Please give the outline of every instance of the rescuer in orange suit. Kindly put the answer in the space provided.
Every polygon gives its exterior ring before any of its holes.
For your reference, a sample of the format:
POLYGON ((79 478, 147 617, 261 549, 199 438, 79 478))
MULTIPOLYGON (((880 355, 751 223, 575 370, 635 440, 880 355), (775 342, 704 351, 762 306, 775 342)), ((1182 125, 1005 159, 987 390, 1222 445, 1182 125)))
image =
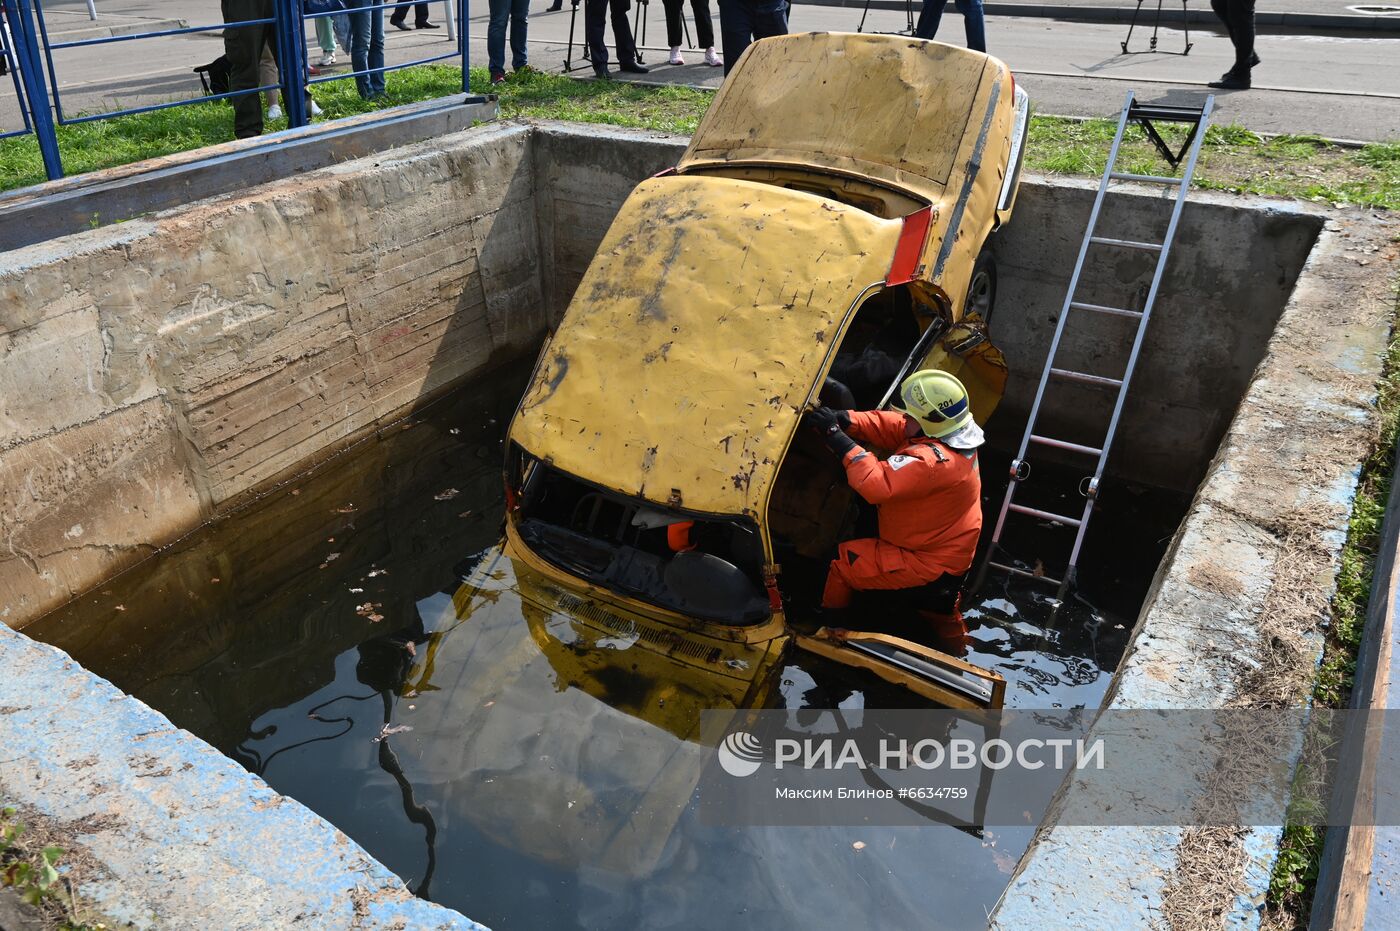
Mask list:
POLYGON ((828 611, 849 607, 855 590, 917 590, 918 612, 933 624, 935 637, 955 652, 965 650, 967 630, 959 609, 960 596, 976 550, 982 522, 980 484, 976 451, 985 438, 972 417, 965 388, 955 376, 938 370, 924 370, 907 377, 901 385, 896 410, 859 412, 821 407, 805 415, 804 421, 821 435, 829 448, 841 458, 850 485, 864 500, 878 507, 879 537, 842 542, 827 574, 821 607, 828 611), (894 452, 883 461, 856 441, 894 452))

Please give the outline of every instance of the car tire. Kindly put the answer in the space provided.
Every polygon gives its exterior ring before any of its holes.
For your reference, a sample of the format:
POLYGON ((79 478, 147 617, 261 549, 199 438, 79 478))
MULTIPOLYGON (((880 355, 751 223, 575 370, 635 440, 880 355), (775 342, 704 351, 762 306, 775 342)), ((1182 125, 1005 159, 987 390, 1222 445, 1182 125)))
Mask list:
POLYGON ((964 307, 964 313, 971 311, 978 312, 986 325, 990 328, 990 319, 995 306, 997 291, 997 267, 995 259, 990 248, 984 247, 975 262, 964 307))

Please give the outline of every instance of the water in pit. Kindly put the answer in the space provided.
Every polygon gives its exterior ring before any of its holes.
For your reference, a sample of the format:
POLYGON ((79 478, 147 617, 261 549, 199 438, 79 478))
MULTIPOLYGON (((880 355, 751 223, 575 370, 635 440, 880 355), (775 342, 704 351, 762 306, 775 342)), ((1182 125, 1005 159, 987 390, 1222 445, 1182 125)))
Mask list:
MULTIPOLYGON (((500 369, 306 476, 198 533, 25 629, 27 634, 54 644, 333 822, 403 878, 415 892, 497 928, 768 927, 801 922, 808 927, 981 928, 1030 838, 1033 825, 979 837, 937 824, 916 828, 717 828, 700 822, 691 794, 710 750, 682 737, 687 722, 636 714, 648 682, 620 672, 634 659, 625 642, 609 644, 616 662, 585 677, 569 644, 568 619, 522 609, 508 560, 491 563, 486 586, 467 611, 453 602, 460 574, 493 559, 501 520, 500 439, 528 375, 528 365, 500 369)), ((1039 583, 995 584, 965 606, 976 645, 969 659, 1006 675, 1010 707, 1093 707, 1099 705, 1151 577, 1185 504, 1179 498, 1110 487, 1103 496, 1124 506, 1098 516, 1084 560, 1084 599, 1052 619, 1039 583)), ((810 656, 782 662, 768 703, 775 706, 912 707, 909 694, 810 656)), ((999 502, 1005 458, 988 452, 983 468, 988 501, 999 502)))

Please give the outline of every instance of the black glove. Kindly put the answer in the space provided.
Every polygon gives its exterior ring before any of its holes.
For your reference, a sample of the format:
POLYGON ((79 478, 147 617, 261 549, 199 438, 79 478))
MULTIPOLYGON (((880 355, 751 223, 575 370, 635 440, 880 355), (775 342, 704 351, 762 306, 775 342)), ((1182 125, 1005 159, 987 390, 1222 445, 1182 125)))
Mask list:
POLYGON ((803 415, 803 424, 816 431, 831 450, 839 457, 844 457, 849 450, 855 447, 855 443, 844 431, 844 427, 849 425, 849 416, 847 412, 839 411, 823 406, 803 415))

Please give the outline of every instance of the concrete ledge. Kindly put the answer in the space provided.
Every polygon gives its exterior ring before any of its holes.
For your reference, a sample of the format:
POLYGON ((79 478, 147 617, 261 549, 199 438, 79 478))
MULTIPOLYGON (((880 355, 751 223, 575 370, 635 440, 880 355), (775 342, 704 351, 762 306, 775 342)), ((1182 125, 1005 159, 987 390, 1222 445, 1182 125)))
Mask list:
MULTIPOLYGON (((1292 12, 1274 12, 1261 10, 1256 12, 1256 26, 1268 31, 1293 32, 1349 32, 1400 33, 1400 17, 1292 12)), ((1135 8, 1131 6, 1115 7, 1069 4, 985 2, 984 15, 1059 19, 1068 21, 1120 23, 1126 25, 1134 21, 1135 8)), ((1192 27, 1220 27, 1219 21, 1208 8, 1187 8, 1184 21, 1192 27)), ((801 0, 813 5, 864 9, 865 0, 801 0)), ((870 0, 869 8, 904 12, 907 8, 907 0, 870 0)), ((1168 28, 1178 28, 1183 22, 1182 10, 1165 9, 1162 18, 1162 25, 1168 28)), ((1141 11, 1136 11, 1138 26, 1151 29, 1156 10, 1145 6, 1141 11)), ((920 6, 918 0, 908 0, 914 2, 916 14, 920 6)))
POLYGON ((282 131, 87 173, 0 194, 0 253, 93 228, 124 222, 201 199, 238 191, 401 146, 463 130, 497 115, 496 98, 469 98, 464 95, 401 106, 331 122, 282 131))
POLYGON ((83 899, 111 918, 141 928, 480 929, 479 925, 456 912, 413 897, 400 879, 334 827, 297 802, 286 798, 194 736, 175 728, 167 719, 79 666, 63 653, 0 626, 0 764, 0 801, 34 811, 58 825, 70 850, 80 847, 90 859, 81 886, 83 899))

